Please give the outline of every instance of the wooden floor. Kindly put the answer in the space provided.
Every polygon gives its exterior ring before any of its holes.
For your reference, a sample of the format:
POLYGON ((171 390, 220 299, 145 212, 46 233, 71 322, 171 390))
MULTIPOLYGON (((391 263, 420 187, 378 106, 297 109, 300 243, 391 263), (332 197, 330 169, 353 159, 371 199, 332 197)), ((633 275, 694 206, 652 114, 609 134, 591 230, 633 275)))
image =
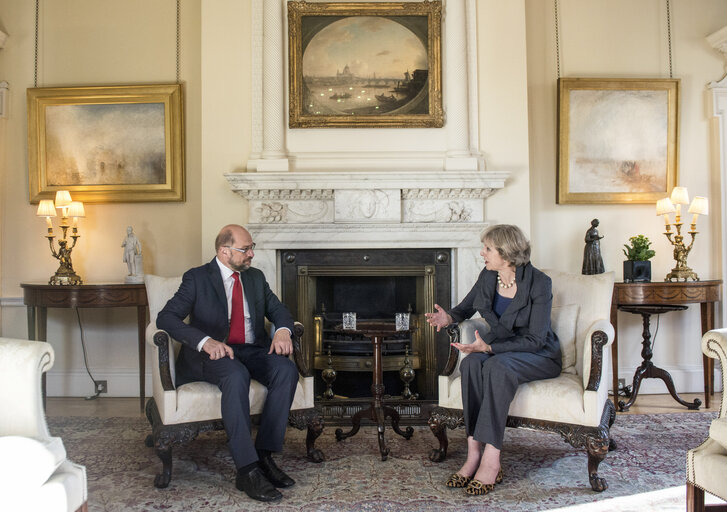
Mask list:
MULTIPOLYGON (((66 397, 62 398, 49 397, 47 401, 47 415, 51 417, 74 416, 119 417, 144 417, 144 413, 140 411, 139 397, 127 398, 116 398, 102 397, 91 400, 87 400, 81 397, 77 398, 66 397)), ((640 394, 628 412, 617 414, 689 413, 703 411, 719 411, 722 393, 715 393, 710 402, 710 409, 705 409, 703 405, 698 411, 690 411, 676 402, 669 394, 660 394, 656 395, 640 394)), ((690 402, 699 397, 704 403, 704 396, 700 393, 687 393, 680 395, 683 400, 690 402)))

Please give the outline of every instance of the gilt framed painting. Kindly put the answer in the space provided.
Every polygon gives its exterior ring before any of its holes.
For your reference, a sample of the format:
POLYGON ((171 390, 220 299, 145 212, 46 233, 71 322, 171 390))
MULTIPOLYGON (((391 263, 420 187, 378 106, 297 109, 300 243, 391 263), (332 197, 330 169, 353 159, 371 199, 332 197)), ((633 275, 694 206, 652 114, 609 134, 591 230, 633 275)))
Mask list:
POLYGON ((184 127, 181 84, 164 84, 157 85, 68 87, 64 88, 32 88, 27 90, 30 203, 36 203, 42 199, 51 199, 57 190, 69 190, 74 199, 88 203, 164 201, 185 201, 184 146, 184 127))
POLYGON ((669 194, 677 182, 679 109, 680 83, 678 79, 625 79, 561 78, 558 82, 558 159, 557 200, 558 204, 633 203, 653 203, 669 194))
POLYGON ((311 3, 303 1, 288 1, 289 53, 289 128, 295 128, 398 128, 443 127, 444 117, 442 103, 441 25, 442 5, 440 0, 426 2, 341 2, 311 3))

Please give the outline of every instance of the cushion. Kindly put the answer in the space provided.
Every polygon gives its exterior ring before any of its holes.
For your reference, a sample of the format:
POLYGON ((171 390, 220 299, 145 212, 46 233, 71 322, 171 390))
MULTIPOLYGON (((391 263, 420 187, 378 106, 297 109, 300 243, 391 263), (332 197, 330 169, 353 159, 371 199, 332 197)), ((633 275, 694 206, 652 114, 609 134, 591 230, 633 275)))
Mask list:
POLYGON ((552 307, 551 316, 551 328, 558 336, 560 343, 562 355, 562 373, 576 374, 576 330, 579 307, 577 304, 568 304, 570 305, 556 306, 552 307))
POLYGON ((709 431, 709 437, 715 440, 719 443, 727 450, 727 417, 723 417, 714 420, 711 424, 709 431))
MULTIPOLYGON (((8 490, 26 489, 31 490, 36 490, 42 486, 56 470, 65 459, 66 453, 60 438, 50 438, 44 443, 32 438, 19 436, 1 436, 0 443, 0 487, 4 487, 8 490)), ((0 495, 6 494, 0 491, 0 495)))

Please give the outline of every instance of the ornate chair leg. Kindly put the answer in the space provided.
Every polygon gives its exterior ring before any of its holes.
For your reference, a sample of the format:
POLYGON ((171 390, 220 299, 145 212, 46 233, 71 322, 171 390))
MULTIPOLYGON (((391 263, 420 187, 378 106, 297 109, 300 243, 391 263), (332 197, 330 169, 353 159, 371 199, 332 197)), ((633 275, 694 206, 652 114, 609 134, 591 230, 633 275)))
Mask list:
POLYGON ((311 421, 309 421, 307 425, 306 448, 308 457, 312 462, 319 463, 324 460, 324 455, 322 451, 314 447, 315 441, 322 433, 324 426, 323 416, 318 412, 317 414, 313 415, 311 421))
POLYGON ((162 462, 162 472, 155 477, 154 484, 156 488, 166 488, 169 484, 171 480, 172 466, 172 447, 166 448, 157 448, 156 453, 162 462))
POLYGON ((609 437, 601 438, 588 437, 586 441, 586 447, 588 454, 588 467, 589 481, 593 490, 597 492, 601 492, 607 489, 608 485, 605 479, 598 476, 598 467, 600 463, 605 457, 609 448, 609 437))
POLYGON ((307 427, 306 444, 307 457, 313 462, 318 463, 326 459, 322 451, 314 447, 315 441, 322 433, 324 426, 324 422, 322 414, 316 409, 312 408, 310 409, 290 411, 289 425, 301 430, 307 427))
POLYGON ((433 409, 428 422, 430 428, 432 432, 439 441, 439 448, 432 449, 428 458, 434 462, 440 462, 444 460, 447 454, 448 443, 446 427, 455 428, 464 422, 462 419, 453 418, 445 408, 438 407, 433 409))

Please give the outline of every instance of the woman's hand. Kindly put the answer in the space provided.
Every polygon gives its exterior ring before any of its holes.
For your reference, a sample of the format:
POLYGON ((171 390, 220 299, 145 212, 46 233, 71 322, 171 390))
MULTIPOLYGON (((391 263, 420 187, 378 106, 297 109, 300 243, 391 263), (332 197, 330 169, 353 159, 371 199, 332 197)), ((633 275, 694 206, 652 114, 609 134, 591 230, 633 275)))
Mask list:
POLYGON ((491 352, 491 346, 485 343, 480 336, 479 332, 475 331, 476 341, 470 344, 454 343, 450 344, 456 348, 460 351, 465 354, 469 354, 475 352, 482 352, 487 353, 491 352))
POLYGON ((436 311, 433 313, 425 313, 425 316, 428 323, 436 328, 437 332, 438 332, 443 328, 453 323, 452 317, 442 308, 437 304, 435 304, 434 307, 436 311))

